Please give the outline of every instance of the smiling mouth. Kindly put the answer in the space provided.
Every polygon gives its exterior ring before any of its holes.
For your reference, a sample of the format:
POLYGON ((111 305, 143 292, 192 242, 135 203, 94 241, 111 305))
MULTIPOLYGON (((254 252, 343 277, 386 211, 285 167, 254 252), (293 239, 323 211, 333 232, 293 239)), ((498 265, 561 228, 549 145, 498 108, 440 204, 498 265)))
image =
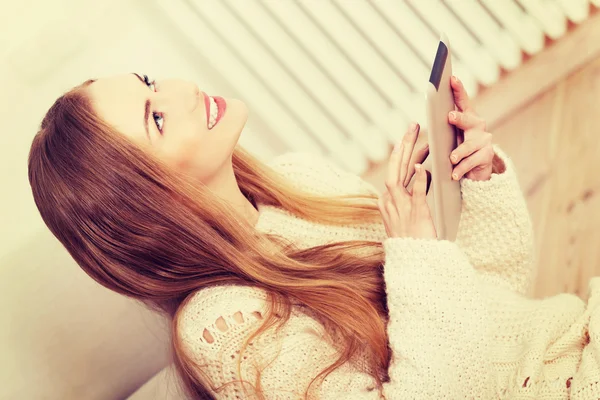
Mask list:
POLYGON ((207 126, 209 130, 215 127, 221 119, 224 114, 226 110, 227 105, 225 99, 219 96, 209 96, 203 92, 205 102, 206 116, 207 126))

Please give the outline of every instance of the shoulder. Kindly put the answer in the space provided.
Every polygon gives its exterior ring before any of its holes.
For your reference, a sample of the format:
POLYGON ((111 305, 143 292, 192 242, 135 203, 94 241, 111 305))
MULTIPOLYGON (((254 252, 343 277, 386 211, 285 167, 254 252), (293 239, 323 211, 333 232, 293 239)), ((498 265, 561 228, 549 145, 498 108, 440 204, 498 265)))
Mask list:
POLYGON ((190 299, 186 305, 184 311, 190 311, 192 308, 205 313, 216 306, 222 310, 227 310, 241 307, 250 308, 261 306, 265 304, 267 296, 266 291, 257 287, 228 284, 223 284, 209 287, 199 290, 192 294, 190 299))
MULTIPOLYGON (((189 356, 204 363, 225 362, 231 362, 233 358, 223 359, 223 353, 237 357, 238 351, 247 338, 258 330, 262 325, 270 305, 267 301, 267 292, 263 289, 248 286, 228 285, 222 285, 203 289, 193 294, 180 312, 177 321, 177 335, 179 339, 189 356)), ((305 332, 308 327, 320 337, 325 337, 324 326, 316 319, 293 307, 290 318, 280 331, 272 326, 258 338, 252 342, 256 352, 260 348, 270 348, 272 344, 278 343, 286 337, 298 337, 298 332, 305 332)))
POLYGON ((274 170, 288 178, 290 182, 295 186, 312 192, 316 194, 325 195, 347 194, 354 193, 379 195, 379 192, 375 187, 358 176, 346 170, 339 165, 332 159, 324 155, 306 152, 287 152, 273 158, 268 164, 274 170))
POLYGON ((221 318, 227 323, 240 321, 233 318, 234 314, 241 313, 242 317, 249 317, 244 320, 250 322, 250 316, 258 317, 257 312, 261 315, 266 311, 267 301, 267 292, 259 288, 237 285, 222 285, 206 288, 195 292, 180 312, 178 320, 178 334, 183 341, 189 341, 197 344, 199 342, 209 345, 203 335, 206 328, 215 338, 216 321, 221 318))
MULTIPOLYGON (((326 335, 325 327, 316 319, 298 310, 293 309, 289 319, 281 329, 271 326, 250 341, 242 353, 242 345, 263 323, 260 313, 266 310, 266 292, 261 289, 234 285, 211 287, 194 293, 181 311, 178 322, 180 341, 187 354, 199 368, 193 370, 198 379, 214 387, 223 387, 219 398, 233 398, 249 387, 239 383, 260 381, 269 398, 279 398, 280 394, 286 392, 294 393, 294 398, 299 398, 315 376, 334 361, 339 354, 336 346, 326 335), (222 315, 228 326, 221 331, 214 322, 222 315), (203 333, 206 328, 215 339, 209 343, 203 338, 203 333), (238 312, 243 316, 243 321, 228 317, 238 312)), ((347 388, 349 384, 357 385, 357 376, 347 365, 335 371, 335 377, 330 376, 326 384, 335 388, 347 388)), ((367 375, 359 377, 365 386, 373 383, 367 375)))
POLYGON ((273 158, 268 164, 277 171, 283 174, 316 174, 323 177, 345 178, 349 176, 356 176, 338 165, 333 159, 321 154, 306 152, 287 152, 273 158))
MULTIPOLYGON (((192 294, 179 313, 177 321, 177 337, 182 349, 186 354, 199 369, 193 369, 197 379, 206 380, 206 384, 218 387, 237 377, 237 363, 242 361, 241 356, 241 348, 251 334, 255 333, 263 323, 263 316, 266 311, 266 292, 258 288, 234 285, 220 285, 203 289, 192 294)), ((252 373, 249 363, 245 362, 241 364, 246 376, 252 373)), ((252 354, 252 348, 257 347, 254 340, 249 350, 244 353, 244 358, 252 354)), ((238 390, 234 388, 224 390, 225 397, 238 390)))

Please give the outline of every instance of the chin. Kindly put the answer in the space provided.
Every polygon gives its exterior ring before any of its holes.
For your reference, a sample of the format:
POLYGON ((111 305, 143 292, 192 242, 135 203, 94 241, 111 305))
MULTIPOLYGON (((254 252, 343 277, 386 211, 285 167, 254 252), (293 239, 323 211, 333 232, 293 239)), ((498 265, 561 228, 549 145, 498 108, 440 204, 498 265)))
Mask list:
POLYGON ((236 99, 227 99, 227 109, 226 113, 229 119, 229 124, 228 130, 235 134, 235 139, 236 143, 247 121, 248 117, 248 108, 245 103, 240 100, 236 99))
POLYGON ((232 118, 234 114, 237 121, 238 120, 245 125, 248 117, 248 108, 246 104, 242 101, 238 99, 232 98, 234 99, 227 99, 227 104, 228 110, 232 111, 232 118))
POLYGON ((222 139, 229 143, 222 143, 230 149, 230 159, 232 156, 235 148, 238 143, 240 137, 248 118, 248 108, 245 103, 238 99, 231 98, 227 98, 227 108, 226 113, 222 122, 226 122, 222 128, 222 132, 226 132, 222 139))

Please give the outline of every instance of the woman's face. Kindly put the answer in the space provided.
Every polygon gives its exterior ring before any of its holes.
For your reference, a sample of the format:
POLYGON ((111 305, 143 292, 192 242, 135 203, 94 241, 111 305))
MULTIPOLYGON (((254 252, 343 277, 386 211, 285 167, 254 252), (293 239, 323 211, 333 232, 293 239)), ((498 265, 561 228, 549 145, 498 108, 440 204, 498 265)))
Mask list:
POLYGON ((93 106, 99 116, 142 148, 152 153, 173 167, 190 174, 208 184, 214 178, 231 162, 231 156, 247 119, 248 109, 244 103, 236 99, 216 99, 217 108, 207 94, 199 90, 198 86, 192 82, 178 79, 153 80, 153 78, 135 74, 126 74, 99 79, 88 87, 93 106), (219 119, 214 126, 214 116, 218 113, 219 119), (212 110, 213 117, 209 117, 212 110))

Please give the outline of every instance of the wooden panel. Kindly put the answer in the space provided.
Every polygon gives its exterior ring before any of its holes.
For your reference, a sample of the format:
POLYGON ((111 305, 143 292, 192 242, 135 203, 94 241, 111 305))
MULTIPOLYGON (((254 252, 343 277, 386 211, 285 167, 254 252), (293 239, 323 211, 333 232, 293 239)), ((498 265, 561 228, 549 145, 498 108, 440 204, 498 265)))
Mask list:
POLYGON ((575 293, 586 298, 590 276, 600 275, 600 155, 600 57, 581 70, 561 82, 528 106, 512 116, 494 130, 496 142, 510 154, 519 172, 520 181, 525 192, 535 228, 538 269, 535 296, 542 297, 562 292, 575 293))
POLYGON ((511 73, 504 73, 499 82, 480 92, 475 100, 475 106, 479 113, 485 116, 489 127, 493 127, 500 123, 513 112, 534 99, 540 94, 552 87, 574 71, 579 69, 593 60, 600 55, 600 11, 592 8, 592 13, 586 21, 579 25, 570 25, 569 30, 566 36, 556 41, 548 40, 544 51, 525 61, 523 65, 511 73))

